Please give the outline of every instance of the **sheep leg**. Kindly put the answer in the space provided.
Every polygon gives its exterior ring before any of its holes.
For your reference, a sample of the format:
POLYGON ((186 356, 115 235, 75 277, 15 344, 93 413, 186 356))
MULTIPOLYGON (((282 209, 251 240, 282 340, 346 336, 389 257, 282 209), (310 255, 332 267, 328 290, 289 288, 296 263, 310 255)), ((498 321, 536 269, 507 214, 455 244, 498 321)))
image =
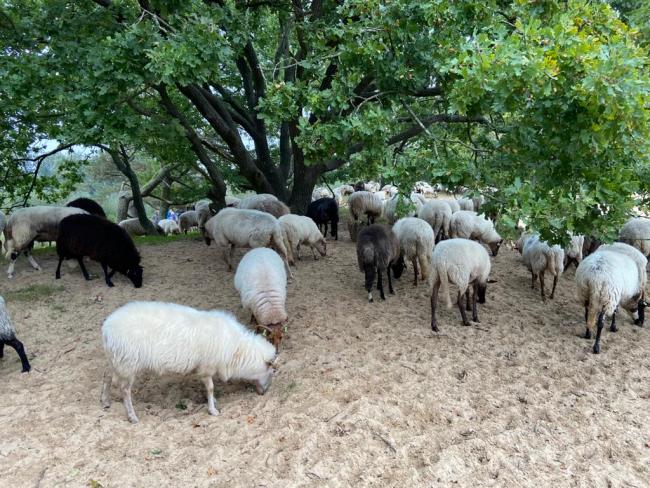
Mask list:
POLYGON ((462 300, 465 294, 459 291, 458 294, 457 301, 457 305, 460 311, 461 316, 463 324, 463 325, 467 326, 471 325, 467 319, 465 308, 463 305, 462 300))
POLYGON ((380 268, 378 266, 377 271, 377 288, 380 293, 380 298, 385 301, 385 296, 383 288, 382 277, 382 273, 380 268))
POLYGON ((57 268, 55 274, 55 279, 60 279, 61 277, 61 272, 60 274, 61 268, 61 266, 64 259, 61 255, 59 258, 59 259, 57 268))
POLYGON ((120 378, 120 384, 123 395, 123 402, 126 412, 128 420, 132 423, 138 423, 139 421, 134 409, 132 402, 131 388, 133 383, 133 377, 129 378, 120 378))
POLYGON ((10 340, 5 340, 4 343, 11 347, 15 350, 19 357, 21 361, 22 365, 22 372, 24 373, 30 371, 31 367, 25 353, 23 345, 18 339, 14 338, 10 340))
POLYGON ((433 285, 432 292, 430 301, 431 305, 431 329, 436 332, 439 331, 436 318, 435 313, 436 315, 436 310, 438 294, 440 286, 440 282, 438 281, 433 285))
POLYGON ((219 413, 216 407, 216 404, 214 396, 214 390, 213 381, 211 376, 205 376, 202 380, 206 388, 207 397, 208 403, 208 410, 210 415, 217 416, 219 413))
POLYGON ((387 275, 388 279, 389 291, 390 294, 394 294, 394 290, 392 285, 391 272, 391 267, 390 264, 387 268, 387 275))
POLYGON ((319 260, 319 258, 316 252, 316 250, 314 246, 312 245, 310 245, 311 250, 314 260, 319 260))
POLYGON ((0 340, 0 358, 3 358, 4 356, 4 346, 5 342, 2 340, 0 340))
POLYGON ((644 323, 645 313, 645 303, 644 299, 641 299, 638 306, 637 311, 638 315, 637 319, 634 320, 634 324, 640 327, 643 327, 644 323))
MULTIPOLYGON (((470 311, 472 310, 472 306, 470 300, 470 288, 468 287, 465 293, 465 301, 466 311, 470 311)), ((475 285, 473 285, 474 290, 474 294, 476 294, 475 285)))
POLYGON ((107 409, 109 408, 111 404, 110 391, 112 383, 113 371, 112 365, 110 363, 105 370, 103 377, 103 381, 100 400, 101 402, 102 408, 107 409))
POLYGON ((8 278, 12 278, 14 277, 14 273, 15 263, 20 253, 12 252, 10 256, 10 263, 8 268, 7 271, 8 278))
POLYGON ((327 221, 325 222, 320 227, 319 225, 319 230, 321 230, 321 228, 325 228, 324 229, 323 237, 327 237, 328 227, 327 221))
POLYGON ((231 271, 233 270, 232 263, 234 258, 235 250, 235 245, 231 243, 230 247, 227 264, 228 262, 228 270, 231 271))
POLYGON ((301 260, 301 244, 299 241, 296 247, 297 253, 297 259, 300 260, 301 260))
POLYGON ((585 311, 585 322, 587 322, 588 318, 588 311, 589 303, 587 300, 584 305, 585 311))
POLYGON ((559 275, 555 275, 554 277, 552 291, 550 295, 550 299, 553 299, 556 288, 556 287, 558 280, 559 275))
POLYGON ((544 276, 545 272, 543 271, 541 271, 539 275, 541 291, 542 301, 545 302, 546 302, 545 291, 544 276))
POLYGON ((610 332, 617 332, 616 321, 616 314, 618 309, 617 307, 614 311, 613 315, 612 313, 612 318, 610 326, 610 332))
POLYGON ((412 262, 414 270, 414 286, 417 286, 418 282, 418 269, 417 258, 415 255, 412 259, 412 262))
POLYGON ((24 253, 27 257, 29 262, 33 269, 37 270, 41 270, 41 268, 32 255, 33 246, 33 242, 32 242, 24 253))
POLYGON ((106 284, 110 287, 113 287, 114 285, 110 279, 114 271, 110 273, 108 271, 108 267, 105 263, 101 262, 101 266, 103 270, 105 276, 105 280, 106 284))
POLYGON ((82 257, 77 259, 78 262, 83 275, 86 280, 90 280, 90 276, 83 262, 83 258, 82 257))
POLYGON ((473 289, 472 308, 472 320, 477 323, 481 323, 478 317, 477 308, 478 283, 474 283, 473 289))
POLYGON ((604 312, 600 312, 598 316, 597 329, 595 342, 593 348, 593 353, 597 355, 600 351, 600 339, 602 330, 604 326, 604 312))
POLYGON ((535 284, 537 277, 531 270, 531 289, 533 289, 535 288, 535 284))

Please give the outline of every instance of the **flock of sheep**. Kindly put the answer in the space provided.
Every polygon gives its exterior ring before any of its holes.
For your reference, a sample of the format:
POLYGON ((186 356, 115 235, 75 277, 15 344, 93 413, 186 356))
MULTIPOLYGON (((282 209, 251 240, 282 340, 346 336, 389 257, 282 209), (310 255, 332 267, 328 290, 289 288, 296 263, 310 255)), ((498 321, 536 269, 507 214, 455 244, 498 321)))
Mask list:
MULTIPOLYGON (((471 311, 473 321, 479 322, 477 303, 484 303, 492 264, 487 249, 496 257, 503 241, 491 220, 479 212, 484 199, 433 199, 436 190, 421 181, 408 198, 400 195, 395 187, 364 184, 344 185, 325 195, 318 188, 305 216, 291 214, 289 208, 274 196, 265 194, 229 201, 229 206, 213 215, 205 202, 179 216, 179 223, 162 220, 156 223, 166 233, 176 233, 198 227, 208 245, 214 242, 231 272, 235 248, 250 248, 236 267, 234 285, 257 333, 238 322, 230 312, 197 310, 181 305, 157 302, 133 302, 119 308, 106 318, 101 331, 108 362, 100 400, 106 409, 110 404, 110 388, 114 378, 119 384, 128 420, 138 422, 131 398, 131 388, 136 375, 145 369, 159 373, 197 374, 205 384, 209 414, 218 414, 212 389, 214 374, 222 381, 241 380, 253 383, 261 395, 271 384, 277 352, 285 332, 287 283, 293 279, 291 268, 300 257, 301 246, 310 246, 314 259, 327 254, 326 233, 338 240, 339 207, 347 199, 349 214, 347 223, 351 238, 356 242, 358 266, 363 275, 370 303, 375 282, 381 299, 385 299, 383 277, 387 277, 389 294, 394 292, 392 278, 399 278, 410 261, 416 287, 419 278, 431 287, 431 329, 438 331, 436 311, 439 293, 451 309, 450 283, 457 288, 456 302, 464 325, 470 325, 466 312, 471 311), (415 209, 410 216, 396 218, 397 201, 401 198, 413 203, 415 209), (374 223, 382 214, 390 225, 374 223)), ((548 245, 535 234, 522 234, 515 246, 531 274, 533 288, 539 278, 542 299, 546 301, 545 276, 553 276, 551 300, 563 269, 573 261, 577 267, 575 278, 579 303, 585 307, 586 338, 596 329, 595 354, 600 351, 600 338, 606 316, 612 316, 610 331, 616 331, 615 317, 619 306, 632 313, 638 326, 643 324, 647 258, 650 251, 650 220, 634 217, 620 230, 620 242, 605 246, 588 237, 574 236, 568 249, 548 245)), ((10 264, 6 274, 13 278, 16 259, 22 252, 35 269, 41 269, 31 254, 35 241, 56 241, 59 261, 54 277, 60 278, 62 260, 75 259, 86 279, 90 279, 83 258, 100 262, 107 286, 114 286, 111 279, 116 272, 126 275, 137 288, 143 285, 143 273, 139 254, 130 236, 144 232, 136 218, 117 223, 109 222, 101 206, 89 199, 78 199, 63 207, 30 207, 14 211, 7 220, 0 212, 0 231, 4 231, 4 247, 10 264)), ((16 349, 25 372, 31 369, 22 344, 17 340, 3 300, 0 296, 0 358, 5 344, 16 349)))

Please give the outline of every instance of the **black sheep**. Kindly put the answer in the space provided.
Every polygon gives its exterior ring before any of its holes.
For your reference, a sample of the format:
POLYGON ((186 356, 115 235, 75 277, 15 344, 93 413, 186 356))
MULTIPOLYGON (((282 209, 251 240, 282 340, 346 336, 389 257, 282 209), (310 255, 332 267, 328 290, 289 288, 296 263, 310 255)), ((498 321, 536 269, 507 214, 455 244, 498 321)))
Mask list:
POLYGON ((310 203, 307 210, 307 216, 311 218, 318 226, 319 230, 323 232, 323 236, 327 237, 327 225, 329 221, 331 225, 330 235, 338 241, 338 231, 339 209, 335 199, 324 197, 316 200, 310 203), (324 233, 321 227, 324 226, 324 233))
POLYGON ((140 256, 131 238, 126 231, 119 226, 103 218, 92 215, 82 214, 76 214, 65 218, 60 222, 57 242, 57 253, 59 257, 59 261, 55 277, 59 280, 61 264, 64 259, 77 259, 86 281, 90 279, 82 258, 86 256, 100 263, 104 272, 106 284, 110 287, 114 286, 110 279, 116 271, 122 273, 130 279, 136 288, 142 287, 142 279, 143 269, 140 265, 140 256), (110 274, 107 268, 111 268, 110 274))
POLYGON ((102 207, 98 203, 91 199, 87 198, 78 198, 65 205, 68 207, 73 207, 82 209, 86 211, 90 214, 105 218, 106 218, 106 214, 102 207))
POLYGON ((357 243, 357 257, 360 270, 365 273, 365 287, 368 293, 368 301, 373 303, 372 290, 375 274, 377 274, 377 289, 379 290, 381 299, 385 300, 381 274, 386 270, 388 276, 389 292, 394 293, 392 285, 391 274, 391 268, 395 278, 400 278, 405 266, 400 251, 400 245, 397 237, 390 227, 379 224, 372 224, 365 228, 359 233, 357 243))

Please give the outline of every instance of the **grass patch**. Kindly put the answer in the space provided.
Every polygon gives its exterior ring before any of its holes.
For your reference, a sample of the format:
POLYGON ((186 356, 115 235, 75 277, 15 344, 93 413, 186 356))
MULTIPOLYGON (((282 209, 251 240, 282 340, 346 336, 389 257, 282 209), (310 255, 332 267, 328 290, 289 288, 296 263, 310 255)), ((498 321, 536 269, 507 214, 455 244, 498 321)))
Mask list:
POLYGON ((6 292, 4 296, 7 301, 20 301, 24 302, 35 301, 45 298, 47 298, 57 292, 63 291, 64 287, 60 285, 55 286, 44 284, 36 284, 20 289, 6 292))
POLYGON ((195 240, 201 238, 201 234, 197 232, 191 232, 186 235, 185 234, 165 236, 160 235, 152 236, 134 236, 134 243, 137 245, 162 245, 167 244, 171 242, 178 241, 186 241, 195 240))

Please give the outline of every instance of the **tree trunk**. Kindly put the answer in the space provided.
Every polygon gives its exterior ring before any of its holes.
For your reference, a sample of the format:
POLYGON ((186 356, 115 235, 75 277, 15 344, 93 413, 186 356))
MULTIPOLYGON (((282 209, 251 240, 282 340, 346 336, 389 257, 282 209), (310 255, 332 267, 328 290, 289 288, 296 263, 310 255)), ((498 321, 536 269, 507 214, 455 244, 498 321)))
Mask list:
POLYGON ((293 187, 290 200, 289 205, 293 213, 300 215, 306 214, 307 208, 311 200, 314 187, 322 172, 318 167, 312 166, 306 166, 302 163, 294 166, 294 174, 293 187))

